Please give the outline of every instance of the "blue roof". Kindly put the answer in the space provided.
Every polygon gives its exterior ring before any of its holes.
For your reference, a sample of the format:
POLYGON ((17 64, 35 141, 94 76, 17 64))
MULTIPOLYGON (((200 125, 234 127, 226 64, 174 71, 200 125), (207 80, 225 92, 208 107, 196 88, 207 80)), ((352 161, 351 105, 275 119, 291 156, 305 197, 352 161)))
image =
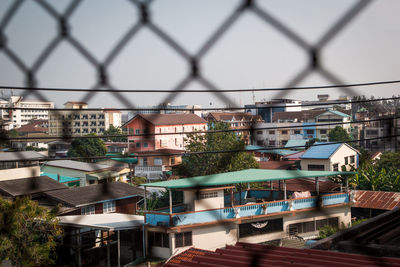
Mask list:
POLYGON ((252 145, 247 145, 245 149, 249 151, 265 153, 281 155, 282 156, 293 154, 297 152, 297 151, 286 149, 269 149, 265 147, 258 146, 252 145))
POLYGON ((305 146, 308 141, 307 139, 293 140, 291 139, 286 143, 285 148, 291 148, 296 150, 300 150, 304 149, 305 146))
POLYGON ((309 158, 312 159, 327 159, 343 144, 341 143, 334 143, 330 144, 330 143, 317 142, 306 151, 300 158, 303 159, 309 158))
MULTIPOLYGON (((67 183, 76 181, 80 181, 80 179, 78 178, 69 177, 65 176, 60 176, 60 181, 58 182, 63 183, 67 183)), ((58 175, 56 174, 48 173, 44 173, 40 175, 43 176, 47 176, 57 181, 58 181, 58 175)))

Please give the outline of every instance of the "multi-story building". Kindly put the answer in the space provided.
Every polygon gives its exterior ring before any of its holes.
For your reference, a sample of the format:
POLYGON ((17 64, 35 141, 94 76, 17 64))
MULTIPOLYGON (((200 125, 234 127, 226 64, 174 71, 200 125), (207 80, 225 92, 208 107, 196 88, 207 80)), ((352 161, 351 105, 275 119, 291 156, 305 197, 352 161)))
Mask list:
POLYGON ((144 107, 143 109, 128 113, 128 120, 129 120, 138 114, 191 114, 189 113, 195 114, 200 117, 202 116, 202 111, 197 109, 201 109, 201 105, 172 105, 169 103, 167 103, 161 106, 154 106, 150 107, 147 111, 144 107))
POLYGON ((84 135, 92 133, 101 134, 111 126, 117 127, 121 127, 121 112, 116 110, 106 109, 96 111, 86 110, 88 106, 86 102, 73 102, 69 101, 64 104, 66 109, 72 109, 74 110, 62 111, 51 111, 49 114, 49 135, 54 135, 58 136, 65 135, 84 135))
POLYGON ((293 112, 302 110, 301 104, 302 102, 298 100, 286 99, 274 99, 270 101, 266 101, 256 102, 252 105, 245 105, 246 112, 249 112, 254 115, 260 115, 265 122, 273 122, 273 117, 275 112, 293 112))
POLYGON ((209 122, 216 122, 218 121, 228 123, 232 129, 239 129, 238 134, 240 134, 245 142, 246 145, 250 144, 250 138, 251 130, 256 123, 262 122, 262 119, 260 115, 252 115, 251 113, 235 112, 237 113, 225 112, 211 112, 204 118, 209 122))
POLYGON ((29 123, 32 120, 48 120, 48 109, 54 109, 54 103, 52 102, 37 100, 23 100, 23 96, 11 96, 8 100, 0 99, 0 119, 4 121, 2 122, 7 131, 14 128, 18 128, 29 123))
POLYGON ((135 152, 152 151, 163 149, 168 149, 185 150, 185 139, 187 136, 186 132, 205 131, 207 127, 207 123, 205 120, 194 114, 139 114, 124 124, 122 127, 127 130, 128 134, 135 135, 137 136, 128 136, 129 145, 128 149, 129 153, 135 152))

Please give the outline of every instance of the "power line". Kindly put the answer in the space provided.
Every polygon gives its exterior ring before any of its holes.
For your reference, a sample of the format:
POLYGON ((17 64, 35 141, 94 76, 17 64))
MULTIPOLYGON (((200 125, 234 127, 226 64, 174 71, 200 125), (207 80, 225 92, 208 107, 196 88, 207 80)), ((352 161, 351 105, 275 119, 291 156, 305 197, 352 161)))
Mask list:
MULTIPOLYGON (((210 111, 214 110, 218 111, 223 110, 235 110, 254 109, 261 110, 271 108, 284 108, 288 106, 284 105, 276 105, 271 102, 271 106, 264 107, 260 106, 248 107, 226 107, 204 108, 170 108, 166 107, 152 108, 87 108, 83 109, 63 108, 42 108, 8 107, 0 107, 0 110, 31 110, 54 111, 73 111, 78 113, 82 111, 151 111, 190 111, 210 111)), ((398 97, 393 97, 376 99, 356 100, 350 100, 336 101, 334 102, 330 101, 318 103, 304 103, 300 104, 290 105, 290 107, 304 107, 321 106, 332 105, 351 104, 364 103, 385 101, 394 100, 400 100, 400 96, 398 97)))
POLYGON ((394 117, 390 117, 374 119, 353 121, 344 122, 322 123, 314 123, 305 125, 300 122, 298 123, 302 125, 275 126, 271 127, 249 128, 231 129, 219 130, 201 131, 179 132, 157 133, 135 134, 109 135, 97 135, 75 136, 70 135, 60 136, 32 137, 10 137, 5 140, 11 141, 34 140, 42 140, 53 139, 60 140, 81 139, 85 139, 100 138, 104 139, 109 138, 132 137, 144 137, 164 135, 177 135, 200 134, 210 133, 212 134, 216 133, 231 132, 242 132, 260 130, 268 130, 285 129, 300 128, 309 127, 332 126, 337 125, 365 123, 371 122, 391 120, 400 119, 400 116, 396 116, 394 117))
MULTIPOLYGON (((207 151, 195 152, 168 153, 159 153, 142 155, 138 154, 134 156, 105 156, 83 157, 75 157, 57 158, 53 158, 45 157, 40 159, 34 158, 25 158, 16 160, 14 159, 6 160, 2 160, 2 162, 28 161, 45 161, 68 160, 96 160, 101 159, 124 158, 136 158, 145 157, 168 156, 176 156, 197 155, 208 154, 231 153, 247 152, 268 151, 272 151, 278 149, 283 149, 287 150, 293 148, 304 148, 304 146, 296 146, 284 147, 275 147, 250 149, 248 150, 244 149, 232 150, 207 151)), ((396 138, 400 136, 400 135, 389 135, 391 136, 376 137, 372 138, 358 139, 345 142, 332 142, 313 144, 313 146, 322 146, 336 144, 352 143, 368 141, 373 140, 387 139, 396 138)))
MULTIPOLYGON (((202 90, 198 89, 190 90, 180 89, 174 90, 174 92, 191 93, 218 92, 224 93, 235 92, 242 92, 275 91, 298 90, 328 89, 331 88, 339 88, 356 87, 369 86, 391 84, 395 84, 400 83, 400 80, 390 80, 388 81, 380 81, 361 83, 343 84, 327 85, 313 86, 291 87, 279 87, 243 89, 226 89, 222 90, 214 89, 208 89, 202 90)), ((122 89, 118 90, 110 89, 102 89, 96 88, 92 89, 76 88, 69 88, 71 89, 63 88, 37 87, 14 87, 10 88, 10 86, 0 86, 0 89, 26 90, 35 91, 40 91, 79 92, 101 92, 124 93, 170 93, 170 90, 154 89, 147 90, 145 89, 122 89)))

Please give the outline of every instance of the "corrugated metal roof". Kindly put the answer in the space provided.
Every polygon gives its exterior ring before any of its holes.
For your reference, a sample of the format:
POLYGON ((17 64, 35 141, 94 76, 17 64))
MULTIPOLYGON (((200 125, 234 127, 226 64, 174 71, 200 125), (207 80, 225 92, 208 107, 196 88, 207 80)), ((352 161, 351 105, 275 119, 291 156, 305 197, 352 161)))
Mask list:
POLYGON ((37 152, 33 151, 21 151, 17 152, 8 152, 0 153, 0 161, 8 161, 25 159, 38 160, 44 158, 45 158, 45 156, 37 152))
POLYGON ((239 171, 216 174, 204 176, 200 176, 189 178, 144 184, 145 186, 160 187, 173 189, 184 188, 209 187, 223 185, 227 185, 240 183, 259 182, 302 178, 321 177, 351 174, 355 174, 352 172, 342 172, 320 171, 290 170, 275 170, 253 169, 248 169, 239 171))
POLYGON ((366 208, 386 210, 391 210, 396 207, 400 207, 400 192, 389 192, 377 191, 355 190, 355 203, 351 206, 359 208, 366 208))
POLYGON ((319 143, 316 143, 307 150, 306 151, 300 158, 303 159, 308 159, 306 158, 315 159, 328 159, 338 148, 344 144, 338 143, 331 143, 333 144, 317 142, 319 143))
POLYGON ((305 139, 295 140, 291 139, 286 143, 285 148, 292 148, 296 150, 300 150, 304 149, 306 144, 309 141, 305 139))
MULTIPOLYGON (((336 110, 328 110, 329 112, 342 117, 350 117, 350 115, 344 113, 336 110)), ((321 113, 320 115, 322 115, 321 113)))
MULTIPOLYGON (((80 178, 64 176, 60 176, 60 183, 67 183, 71 182, 80 181, 80 178)), ((57 174, 47 173, 42 173, 41 176, 46 176, 51 178, 56 181, 58 181, 58 176, 57 174)))
POLYGON ((66 186, 46 176, 39 176, 37 177, 31 177, 25 178, 0 181, 0 191, 12 197, 29 195, 51 191, 56 191, 66 189, 68 188, 66 186))
POLYGON ((248 145, 245 149, 249 151, 264 153, 275 154, 283 156, 293 154, 297 152, 298 151, 295 151, 287 149, 269 149, 264 147, 252 145, 248 145))
POLYGON ((47 166, 58 167, 62 168, 73 169, 88 172, 96 171, 110 168, 110 166, 96 163, 89 163, 71 160, 56 160, 54 161, 50 161, 45 163, 44 165, 47 166))

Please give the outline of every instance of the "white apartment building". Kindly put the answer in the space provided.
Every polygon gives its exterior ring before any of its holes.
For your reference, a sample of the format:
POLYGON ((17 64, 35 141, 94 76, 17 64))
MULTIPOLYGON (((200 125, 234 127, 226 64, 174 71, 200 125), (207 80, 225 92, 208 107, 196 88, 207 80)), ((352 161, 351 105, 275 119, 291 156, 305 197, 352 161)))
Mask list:
POLYGON ((51 111, 49 114, 49 135, 53 135, 58 136, 67 134, 68 135, 86 135, 91 133, 102 134, 112 125, 115 127, 121 127, 121 112, 116 110, 106 109, 93 111, 87 110, 88 106, 86 102, 77 102, 69 101, 64 104, 66 109, 73 109, 75 110, 61 111, 51 111))
POLYGON ((3 124, 6 130, 10 130, 14 128, 18 128, 29 123, 33 119, 47 120, 49 111, 47 109, 54 109, 54 103, 52 102, 37 100, 23 100, 23 96, 11 96, 8 100, 0 99, 0 119, 3 120, 3 124), (20 108, 28 108, 25 110, 20 108), (17 108, 19 109, 12 109, 17 108))
POLYGON ((253 139, 253 142, 255 145, 267 147, 274 147, 285 146, 288 140, 299 140, 304 139, 304 131, 302 123, 257 123, 254 128, 255 135, 253 139), (287 127, 289 128, 282 128, 287 127))

